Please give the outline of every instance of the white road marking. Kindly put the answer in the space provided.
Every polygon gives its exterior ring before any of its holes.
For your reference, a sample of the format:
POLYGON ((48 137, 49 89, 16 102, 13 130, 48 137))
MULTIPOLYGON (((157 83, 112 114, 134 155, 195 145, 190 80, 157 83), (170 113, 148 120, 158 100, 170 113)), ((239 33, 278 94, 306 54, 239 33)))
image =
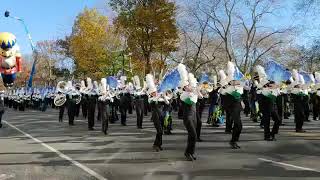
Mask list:
POLYGON ((315 169, 305 167, 299 166, 294 165, 286 163, 275 161, 262 158, 257 158, 262 161, 271 163, 283 166, 290 167, 297 169, 308 171, 319 172, 320 174, 320 171, 315 169))
POLYGON ((89 174, 93 176, 99 180, 109 180, 86 166, 82 164, 77 161, 73 160, 73 159, 50 146, 40 140, 21 130, 15 126, 10 123, 6 121, 2 121, 14 129, 25 135, 27 137, 31 139, 45 147, 53 152, 54 152, 60 156, 60 157, 69 161, 76 166, 80 168, 89 174))

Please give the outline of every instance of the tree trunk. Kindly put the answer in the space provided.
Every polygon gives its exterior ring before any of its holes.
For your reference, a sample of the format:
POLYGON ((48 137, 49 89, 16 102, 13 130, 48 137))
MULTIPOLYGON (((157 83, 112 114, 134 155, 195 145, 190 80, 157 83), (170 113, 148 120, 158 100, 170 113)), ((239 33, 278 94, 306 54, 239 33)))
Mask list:
POLYGON ((150 73, 152 68, 151 69, 151 65, 150 58, 146 58, 146 65, 145 70, 145 74, 149 74, 150 73))

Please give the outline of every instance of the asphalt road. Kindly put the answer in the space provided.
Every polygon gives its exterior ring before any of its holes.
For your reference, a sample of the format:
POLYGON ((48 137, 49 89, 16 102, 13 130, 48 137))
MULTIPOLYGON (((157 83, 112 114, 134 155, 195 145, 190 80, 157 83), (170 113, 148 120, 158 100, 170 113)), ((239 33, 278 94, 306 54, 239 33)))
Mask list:
POLYGON ((244 128, 239 143, 242 149, 234 150, 229 147, 230 134, 224 134, 224 127, 214 128, 210 127, 203 123, 202 138, 205 142, 197 143, 196 148, 197 160, 192 162, 186 161, 183 155, 187 137, 184 127, 181 121, 174 117, 174 126, 173 135, 163 135, 163 152, 153 152, 152 147, 155 134, 155 130, 149 116, 144 118, 144 129, 140 130, 136 129, 135 115, 129 115, 128 126, 121 126, 119 122, 110 125, 109 134, 105 136, 101 131, 100 122, 96 122, 95 131, 87 131, 87 122, 82 118, 76 119, 75 126, 69 127, 66 115, 63 123, 58 123, 58 112, 51 109, 44 113, 30 110, 23 112, 8 110, 4 116, 4 126, 0 131, 0 180, 14 179, 23 180, 84 180, 88 179, 111 180, 209 180, 271 179, 291 180, 293 179, 320 180, 320 121, 309 122, 305 124, 306 134, 295 134, 293 120, 285 120, 285 126, 280 127, 280 133, 275 142, 269 142, 263 141, 263 132, 258 125, 243 117, 244 128))

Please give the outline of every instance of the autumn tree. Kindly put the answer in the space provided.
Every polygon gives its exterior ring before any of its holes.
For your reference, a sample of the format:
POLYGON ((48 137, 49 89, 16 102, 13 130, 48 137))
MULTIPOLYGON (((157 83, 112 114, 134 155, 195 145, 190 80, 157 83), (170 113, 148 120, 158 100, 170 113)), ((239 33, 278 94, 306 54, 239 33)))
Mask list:
POLYGON ((169 54, 177 49, 178 31, 175 20, 176 7, 174 3, 167 0, 141 0, 127 1, 111 0, 109 5, 119 14, 115 21, 116 26, 120 28, 121 33, 127 38, 127 45, 129 50, 132 54, 133 59, 142 60, 146 64, 145 73, 152 71, 152 60, 156 60, 165 61, 169 54))
POLYGON ((111 53, 107 46, 108 46, 110 38, 113 38, 114 36, 112 28, 109 23, 107 17, 101 14, 95 9, 87 9, 87 8, 78 15, 73 26, 72 32, 69 38, 66 39, 66 41, 61 41, 60 44, 65 46, 66 53, 68 53, 74 61, 76 67, 75 72, 77 76, 84 78, 88 76, 92 78, 99 79, 104 76, 107 69, 110 68, 110 64, 112 60, 110 53, 111 53))

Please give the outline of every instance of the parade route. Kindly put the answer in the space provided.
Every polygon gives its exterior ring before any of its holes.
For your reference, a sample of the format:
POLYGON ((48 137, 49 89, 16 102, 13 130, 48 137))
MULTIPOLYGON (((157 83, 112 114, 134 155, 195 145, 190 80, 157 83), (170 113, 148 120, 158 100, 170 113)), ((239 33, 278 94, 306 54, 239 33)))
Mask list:
MULTIPOLYGON (((259 123, 253 123, 243 116, 244 129, 239 142, 241 149, 235 151, 229 147, 230 134, 225 134, 223 127, 216 128, 210 127, 203 122, 202 135, 203 142, 197 143, 196 148, 197 160, 192 162, 185 161, 183 156, 187 135, 181 120, 177 120, 175 113, 173 135, 163 135, 163 152, 153 152, 152 147, 155 134, 155 130, 149 116, 144 118, 144 129, 138 130, 136 126, 135 114, 129 115, 127 126, 121 126, 119 122, 109 125, 109 135, 104 135, 101 131, 100 122, 95 122, 95 131, 88 131, 86 120, 81 117, 77 118, 73 127, 68 126, 66 114, 63 123, 59 123, 56 110, 49 109, 46 113, 30 110, 23 112, 8 110, 4 116, 4 126, 0 131, 0 180, 14 179, 23 180, 58 180, 62 179, 69 180, 95 179, 102 180, 140 180, 144 179, 156 180, 160 179, 173 180, 197 180, 228 179, 232 180, 247 179, 301 179, 320 180, 320 121, 312 121, 305 124, 306 133, 302 134, 295 133, 293 119, 285 120, 286 125, 280 127, 280 133, 275 142, 269 142, 263 141, 263 130, 259 128, 259 123)), ((206 113, 202 121, 205 122, 206 113)))

